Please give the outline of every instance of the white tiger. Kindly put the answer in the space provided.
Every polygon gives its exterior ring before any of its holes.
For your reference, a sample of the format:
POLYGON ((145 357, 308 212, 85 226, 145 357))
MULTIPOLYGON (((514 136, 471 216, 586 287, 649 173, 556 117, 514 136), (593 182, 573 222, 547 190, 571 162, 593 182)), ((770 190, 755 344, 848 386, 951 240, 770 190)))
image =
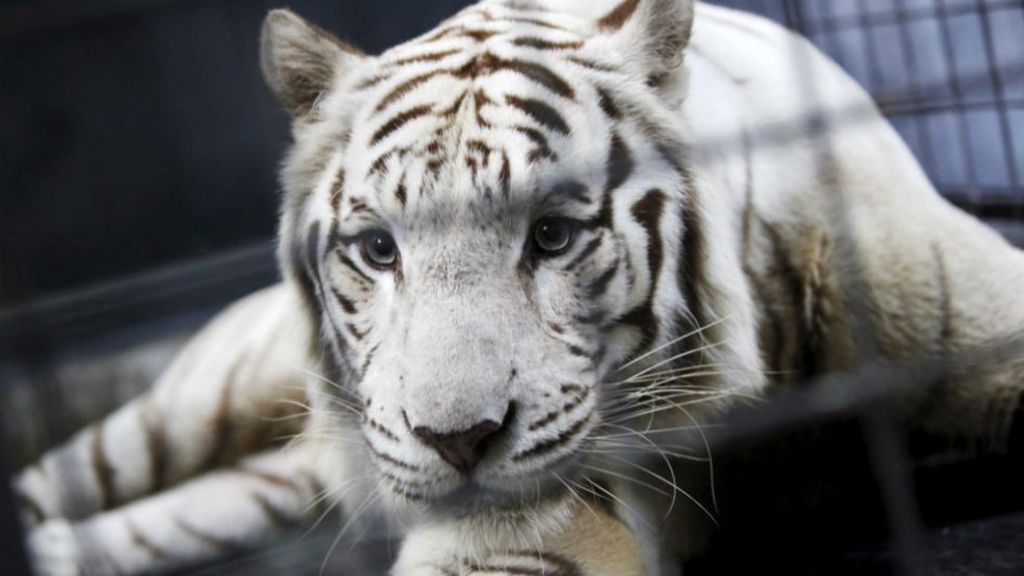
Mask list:
MULTIPOLYGON (((280 258, 286 281, 231 306, 196 337, 149 393, 47 454, 14 482, 32 532, 28 543, 42 574, 125 574, 165 568, 253 545, 291 524, 312 519, 316 501, 326 499, 351 518, 370 507, 401 515, 408 529, 393 575, 512 574, 587 575, 673 574, 697 537, 694 517, 708 502, 679 500, 676 515, 663 515, 671 497, 669 469, 649 467, 665 478, 641 478, 638 453, 703 454, 694 426, 714 409, 878 356, 885 360, 943 359, 1016 334, 1024 325, 1024 255, 938 196, 904 145, 859 86, 803 39, 761 18, 682 0, 562 1, 483 0, 422 37, 370 57, 283 9, 268 14, 262 36, 262 64, 268 84, 294 118, 294 146, 284 165, 280 258), (299 439, 282 445, 276 438, 301 432, 299 439)), ((936 393, 909 395, 899 407, 912 426, 977 442, 1000 443, 1024 388, 1024 365, 1017 363, 961 371, 936 393)), ((683 488, 704 478, 679 478, 683 488)))

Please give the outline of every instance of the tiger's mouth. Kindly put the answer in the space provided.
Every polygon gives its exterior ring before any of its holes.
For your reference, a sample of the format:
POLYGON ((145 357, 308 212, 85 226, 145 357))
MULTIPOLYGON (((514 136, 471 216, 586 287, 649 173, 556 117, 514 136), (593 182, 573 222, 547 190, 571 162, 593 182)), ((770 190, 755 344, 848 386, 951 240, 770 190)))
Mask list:
POLYGON ((417 509, 441 516, 460 516, 484 512, 497 512, 519 510, 544 504, 561 498, 571 491, 572 480, 583 474, 580 464, 584 458, 584 451, 578 447, 563 453, 541 465, 524 470, 510 470, 508 455, 469 475, 445 473, 431 479, 403 477, 378 466, 377 470, 382 486, 398 507, 417 509))
POLYGON ((408 487, 400 484, 392 484, 388 487, 400 500, 432 515, 448 517, 459 517, 487 513, 513 512, 541 505, 563 498, 568 492, 566 485, 554 474, 541 474, 531 479, 509 480, 500 485, 487 484, 473 479, 464 479, 451 486, 432 492, 409 492, 408 487))

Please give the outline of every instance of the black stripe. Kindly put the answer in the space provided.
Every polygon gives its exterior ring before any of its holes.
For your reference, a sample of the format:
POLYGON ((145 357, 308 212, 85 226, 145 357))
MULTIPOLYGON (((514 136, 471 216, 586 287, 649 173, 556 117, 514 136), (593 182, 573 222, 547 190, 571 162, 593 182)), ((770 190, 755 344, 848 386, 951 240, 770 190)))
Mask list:
POLYGON ((478 42, 483 42, 492 37, 498 34, 496 31, 476 29, 466 27, 462 27, 458 32, 457 36, 471 38, 478 42))
POLYGON ((806 381, 816 372, 816 363, 813 353, 807 348, 808 334, 806 323, 801 321, 803 306, 804 287, 801 274, 792 263, 786 249, 784 240, 779 232, 769 223, 763 219, 759 222, 768 235, 771 251, 773 275, 778 278, 789 296, 789 302, 794 320, 795 342, 779 342, 774 364, 775 370, 782 370, 784 366, 794 365, 801 382, 806 381), (793 355, 787 360, 786 355, 793 355))
POLYGON ((46 520, 47 516, 43 508, 36 499, 31 496, 18 487, 14 485, 13 490, 16 500, 22 509, 33 517, 33 521, 37 524, 46 520))
POLYGON ((633 173, 635 166, 630 149, 617 133, 613 133, 609 147, 609 155, 605 165, 607 173, 601 208, 595 217, 584 222, 584 226, 591 228, 611 228, 613 223, 613 200, 612 193, 626 182, 633 173))
POLYGON ((567 350, 571 355, 579 357, 590 360, 591 356, 584 350, 578 346, 571 344, 567 346, 567 350))
POLYGON ((384 426, 375 420, 371 418, 367 417, 366 421, 369 426, 389 439, 396 442, 400 441, 399 437, 394 433, 384 426))
POLYGON ((294 275, 298 282, 306 305, 311 313, 308 317, 312 319, 315 333, 319 333, 322 314, 321 303, 319 296, 320 288, 317 272, 319 233, 319 222, 314 222, 308 231, 309 237, 303 238, 297 231, 292 241, 290 266, 294 275))
POLYGON ((572 41, 555 42, 536 37, 520 37, 513 40, 512 44, 519 46, 532 48, 540 50, 556 50, 577 49, 583 47, 583 42, 578 40, 572 41))
POLYGON ((221 551, 227 553, 236 553, 241 551, 245 548, 238 543, 227 539, 215 536, 199 529, 189 523, 180 517, 176 517, 175 522, 179 529, 195 539, 221 551))
POLYGON ((592 60, 580 57, 575 54, 571 54, 565 57, 566 60, 588 69, 600 72, 616 72, 618 71, 617 67, 608 64, 596 62, 592 60))
POLYGON ((486 128, 492 126, 482 115, 482 107, 488 104, 492 104, 493 102, 482 89, 477 89, 473 94, 475 117, 477 124, 481 127, 486 128))
POLYGON ((114 507, 117 503, 114 479, 115 472, 110 463, 103 445, 104 429, 104 423, 100 422, 94 426, 91 447, 91 459, 99 490, 101 510, 108 510, 114 507))
POLYGON ((477 139, 472 139, 466 142, 467 150, 474 153, 478 153, 481 157, 484 168, 487 166, 488 158, 492 151, 489 145, 484 141, 477 139))
POLYGON ((652 299, 656 290, 663 262, 663 245, 660 228, 660 222, 664 208, 666 196, 661 190, 653 189, 647 192, 645 196, 632 207, 631 212, 635 220, 641 224, 645 230, 647 238, 647 247, 648 265, 651 276, 651 285, 648 297, 652 299))
POLYGON ((611 11, 607 14, 598 20, 599 27, 608 30, 619 30, 625 23, 634 13, 639 3, 639 0, 624 0, 611 11))
POLYGON ((394 457, 380 451, 371 445, 368 445, 368 448, 375 457, 383 461, 402 469, 413 472, 419 472, 420 468, 413 464, 402 461, 394 457))
POLYGON ((585 417, 578 419, 572 426, 560 433, 557 437, 540 442, 525 450, 515 454, 510 458, 514 461, 519 461, 547 453, 569 442, 584 426, 590 417, 589 412, 585 417))
POLYGON ((955 337, 954 308, 952 302, 952 295, 949 276, 944 255, 940 248, 937 244, 933 244, 933 250, 937 266, 937 272, 939 283, 942 315, 941 330, 940 335, 944 349, 944 354, 948 360, 953 347, 952 342, 955 337))
MULTIPOLYGON (((453 102, 451 106, 438 112, 437 115, 446 118, 451 118, 459 111, 467 95, 468 91, 463 91, 453 102)), ((440 146, 436 141, 427 146, 427 151, 432 153, 436 152, 436 148, 440 146)))
MULTIPOLYGON (((754 188, 752 152, 749 134, 744 130, 742 135, 745 176, 745 198, 742 216, 741 241, 742 253, 741 258, 742 268, 756 295, 768 294, 768 290, 753 269, 750 258, 752 243, 754 220, 759 218, 755 213, 753 199, 754 188)), ((757 299, 760 312, 766 319, 765 326, 759 326, 758 334, 763 356, 768 360, 772 379, 781 381, 789 378, 784 375, 784 367, 777 365, 782 345, 786 334, 783 319, 773 302, 768 302, 763 296, 757 299)))
POLYGON ((584 204, 592 204, 593 201, 588 194, 588 187, 582 182, 573 180, 569 180, 552 187, 547 196, 561 199, 566 198, 584 204))
POLYGON ((337 249, 336 254, 341 264, 345 266, 351 270, 364 280, 372 284, 375 283, 374 279, 365 273, 346 255, 341 251, 337 249))
POLYGON ((296 524, 296 519, 273 504, 266 495, 259 493, 252 493, 252 498, 270 521, 279 528, 285 528, 296 524))
POLYGON ((341 198, 342 198, 345 181, 345 173, 344 169, 339 169, 334 178, 331 187, 330 205, 332 209, 332 214, 337 214, 339 210, 341 198))
POLYGON ((598 87, 597 91, 599 99, 599 104, 603 112, 610 118, 614 120, 617 120, 621 118, 621 111, 609 93, 605 89, 598 87))
POLYGON ((395 484, 388 484, 389 488, 396 494, 402 497, 415 502, 423 502, 427 501, 426 496, 401 487, 395 484))
POLYGON ((374 162, 371 163, 366 176, 369 178, 377 174, 384 173, 390 158, 396 154, 396 150, 390 148, 389 150, 377 157, 374 162))
POLYGON ((503 564, 485 564, 469 563, 464 566, 473 574, 494 574, 500 576, 555 576, 555 574, 545 569, 537 569, 526 567, 503 564))
POLYGON ((504 60, 485 53, 480 59, 481 73, 490 74, 499 71, 511 71, 526 77, 560 96, 570 100, 575 99, 575 93, 570 84, 548 68, 538 63, 519 60, 504 60))
MULTIPOLYGON (((577 564, 558 554, 546 550, 538 556, 545 564, 549 564, 544 572, 545 576, 583 576, 583 571, 577 564)), ((537 558, 538 554, 535 552, 530 551, 519 553, 524 556, 537 558)))
POLYGON ((586 260, 597 250, 598 250, 603 242, 604 234, 598 234, 584 247, 576 257, 564 266, 564 271, 572 271, 586 260))
POLYGON ((528 24, 540 27, 557 30, 566 31, 568 29, 553 23, 538 19, 526 17, 514 17, 504 16, 499 19, 500 21, 516 23, 528 24))
POLYGON ((549 424, 555 420, 562 412, 558 410, 553 410, 538 420, 530 424, 528 428, 529 431, 535 431, 549 424))
POLYGON ((502 165, 499 174, 499 179, 502 189, 503 196, 508 198, 510 194, 510 182, 511 178, 510 169, 510 162, 506 152, 502 150, 502 165))
POLYGON ((360 374, 365 376, 368 369, 371 365, 376 352, 379 347, 379 343, 372 348, 371 348, 367 354, 362 366, 360 374))
POLYGON ((320 329, 321 314, 320 305, 317 298, 315 287, 305 268, 302 255, 304 251, 301 237, 295 233, 290 243, 289 249, 290 253, 286 264, 291 276, 297 284, 303 306, 308 313, 306 316, 311 319, 314 334, 319 333, 320 329))
MULTIPOLYGON (((935 262, 936 283, 938 287, 939 307, 941 311, 941 319, 939 331, 941 362, 948 363, 952 361, 954 352, 953 340, 955 336, 954 311, 947 267, 944 255, 938 243, 933 242, 931 248, 935 262)), ((925 399, 917 408, 915 420, 922 421, 943 401, 950 385, 952 372, 946 364, 946 374, 937 380, 925 399)), ((1015 424, 1020 427, 1022 421, 1015 424)))
POLYGON ((164 429, 158 424, 152 421, 154 410, 147 405, 140 409, 140 418, 143 428, 149 460, 149 467, 151 480, 150 485, 150 493, 157 493, 164 485, 167 472, 168 456, 167 441, 164 429))
POLYGON ((233 434, 233 424, 230 417, 230 410, 233 388, 238 372, 250 359, 246 356, 242 356, 229 369, 223 382, 216 411, 210 424, 212 443, 201 469, 208 470, 226 462, 233 434))
POLYGON ((538 420, 530 424, 528 428, 529 431, 535 431, 551 423, 561 414, 567 414, 584 402, 589 395, 590 389, 575 386, 562 386, 562 393, 564 394, 571 390, 580 389, 583 393, 574 393, 571 399, 562 405, 559 409, 553 410, 538 420))
POLYGON ((506 98, 506 103, 521 110, 541 125, 551 130, 559 133, 563 135, 568 135, 570 131, 569 127, 560 114, 551 106, 539 100, 509 95, 506 98))
POLYGON ((402 82, 394 87, 391 91, 381 99, 375 108, 375 113, 379 113, 385 110, 388 106, 401 98, 417 87, 438 76, 450 75, 451 72, 447 70, 436 70, 414 76, 402 82))
POLYGON ((298 485, 294 480, 269 472, 245 466, 240 466, 235 470, 240 474, 254 478, 264 483, 289 490, 298 493, 299 489, 298 485))
POLYGON ((355 314, 357 310, 352 300, 348 298, 336 288, 332 286, 331 289, 333 295, 345 313, 350 314, 355 314))
MULTIPOLYGON (((701 337, 697 330, 706 327, 707 323, 700 301, 697 287, 705 282, 704 269, 706 254, 705 238, 703 233, 701 216, 698 210, 699 202, 698 197, 700 193, 696 186, 696 181, 691 172, 681 168, 686 187, 681 216, 683 228, 682 247, 682 256, 679 260, 679 281, 690 316, 680 318, 677 322, 683 333, 693 333, 680 345, 691 350, 699 348, 701 337)), ((696 365, 704 363, 703 352, 687 359, 687 364, 696 365)))
POLYGON ((126 518, 125 523, 132 541, 136 546, 143 549, 155 560, 164 560, 169 558, 169 554, 146 537, 130 519, 126 518))
POLYGON ((611 192, 622 186, 633 173, 635 166, 630 149, 617 132, 612 135, 607 164, 607 169, 606 192, 611 192))
POLYGON ((585 289, 588 298, 592 300, 604 294, 611 282, 617 274, 619 269, 619 261, 617 257, 613 264, 604 272, 594 280, 587 285, 585 289))
POLYGON ((326 503, 327 498, 323 498, 327 495, 327 490, 316 476, 315 474, 305 469, 299 474, 309 489, 312 497, 313 505, 316 508, 312 512, 316 514, 324 513, 327 508, 332 506, 326 503))
POLYGON ((535 148, 530 154, 530 162, 536 161, 539 158, 547 158, 553 160, 557 160, 556 156, 549 146, 546 136, 538 130, 530 127, 522 126, 514 126, 513 129, 523 134, 533 142, 535 148))
POLYGON ((367 332, 361 331, 352 323, 346 323, 345 326, 346 330, 357 340, 361 340, 366 337, 367 332))
POLYGON ((390 79, 392 76, 389 74, 377 74, 361 81, 355 88, 356 93, 373 87, 386 80, 390 79))
POLYGON ((349 201, 350 210, 352 213, 369 212, 376 215, 368 206, 365 201, 359 198, 351 197, 349 201))
MULTIPOLYGON (((519 60, 506 60, 489 53, 484 53, 470 60, 459 68, 430 71, 410 78, 395 86, 376 106, 375 112, 380 113, 390 105, 423 84, 438 76, 450 76, 461 79, 472 79, 493 74, 500 71, 510 71, 523 76, 543 86, 558 95, 571 100, 575 98, 575 93, 571 85, 550 69, 538 63, 519 60)), ((402 113, 379 130, 370 141, 372 146, 406 122, 416 117, 424 115, 431 110, 431 106, 419 106, 402 113), (397 125, 389 126, 393 121, 397 125)), ((464 34, 476 37, 475 32, 463 30, 464 34)), ((480 32, 489 35, 493 33, 487 32, 480 32)))
POLYGON ((396 67, 414 63, 425 62, 432 62, 440 60, 448 56, 453 55, 462 51, 462 49, 457 48, 419 55, 405 57, 386 64, 396 67))
POLYGON ((421 105, 406 110, 393 117, 383 124, 373 135, 370 142, 370 146, 375 145, 388 136, 412 120, 425 116, 431 113, 432 109, 432 105, 421 105))
POLYGON ((622 325, 626 325, 635 327, 639 333, 640 337, 638 341, 634 346, 629 356, 635 355, 647 349, 653 342, 657 336, 658 330, 657 318, 653 310, 653 301, 649 300, 633 309, 618 319, 618 323, 622 325))
POLYGON ((406 205, 407 201, 407 192, 405 180, 406 180, 406 176, 404 173, 395 191, 395 196, 399 201, 403 209, 406 205))

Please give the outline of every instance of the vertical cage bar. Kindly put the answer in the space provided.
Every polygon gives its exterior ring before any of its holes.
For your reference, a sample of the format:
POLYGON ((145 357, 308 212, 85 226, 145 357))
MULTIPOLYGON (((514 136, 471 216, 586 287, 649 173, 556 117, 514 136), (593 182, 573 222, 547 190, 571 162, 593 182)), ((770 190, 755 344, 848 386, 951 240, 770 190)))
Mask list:
MULTIPOLYGON (((905 0, 894 0, 896 15, 898 22, 897 27, 903 52, 903 61, 909 77, 909 98, 917 104, 921 104, 922 100, 919 77, 920 72, 913 43, 909 29, 909 21, 906 10, 905 0)), ((916 134, 921 147, 922 161, 926 168, 926 172, 932 175, 936 174, 936 161, 933 148, 931 135, 925 114, 914 111, 913 118, 916 134)))
POLYGON ((967 178, 967 188, 965 192, 965 199, 970 204, 965 208, 977 214, 979 199, 978 181, 976 170, 973 164, 970 149, 969 128, 966 121, 963 104, 964 100, 955 58, 955 53, 949 21, 950 16, 946 0, 936 0, 936 14, 940 24, 940 36, 942 41, 943 57, 947 64, 947 72, 949 76, 949 86, 952 99, 951 109, 954 111, 960 142, 961 153, 967 178))
POLYGON ((868 17, 868 9, 866 4, 866 0, 856 0, 857 4, 857 18, 859 31, 864 37, 863 48, 864 46, 864 57, 867 65, 872 92, 877 94, 882 91, 884 84, 884 80, 873 36, 875 27, 868 17))
POLYGON ((882 407, 861 419, 863 433, 880 492, 889 528, 893 567, 897 574, 904 576, 923 576, 931 572, 927 571, 928 560, 921 528, 921 522, 914 493, 908 456, 904 440, 894 420, 894 416, 882 407))
MULTIPOLYGON (((1019 174, 1017 170, 1017 159, 1004 88, 1004 83, 995 50, 995 45, 988 6, 983 0, 973 0, 980 21, 985 52, 986 65, 989 72, 989 77, 994 95, 996 111, 999 119, 1000 136, 1007 165, 1009 180, 1013 196, 1017 197, 1021 194, 1022 190, 1019 174)), ((1024 214, 1020 202, 1012 202, 1013 218, 1019 218, 1024 214)))

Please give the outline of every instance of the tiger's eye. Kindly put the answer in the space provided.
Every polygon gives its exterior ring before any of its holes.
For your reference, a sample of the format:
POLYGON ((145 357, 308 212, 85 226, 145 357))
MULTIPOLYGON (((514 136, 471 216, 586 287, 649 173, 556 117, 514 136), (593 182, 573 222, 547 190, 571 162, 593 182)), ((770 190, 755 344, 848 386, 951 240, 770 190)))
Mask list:
POLYGON ((554 255, 566 251, 574 240, 576 229, 574 221, 566 218, 545 218, 535 223, 533 234, 533 240, 536 250, 540 253, 546 255, 554 255))
POLYGON ((364 259, 369 263, 379 268, 392 268, 396 263, 398 259, 398 249, 393 237, 385 231, 378 229, 369 231, 363 234, 361 241, 361 248, 364 259))

